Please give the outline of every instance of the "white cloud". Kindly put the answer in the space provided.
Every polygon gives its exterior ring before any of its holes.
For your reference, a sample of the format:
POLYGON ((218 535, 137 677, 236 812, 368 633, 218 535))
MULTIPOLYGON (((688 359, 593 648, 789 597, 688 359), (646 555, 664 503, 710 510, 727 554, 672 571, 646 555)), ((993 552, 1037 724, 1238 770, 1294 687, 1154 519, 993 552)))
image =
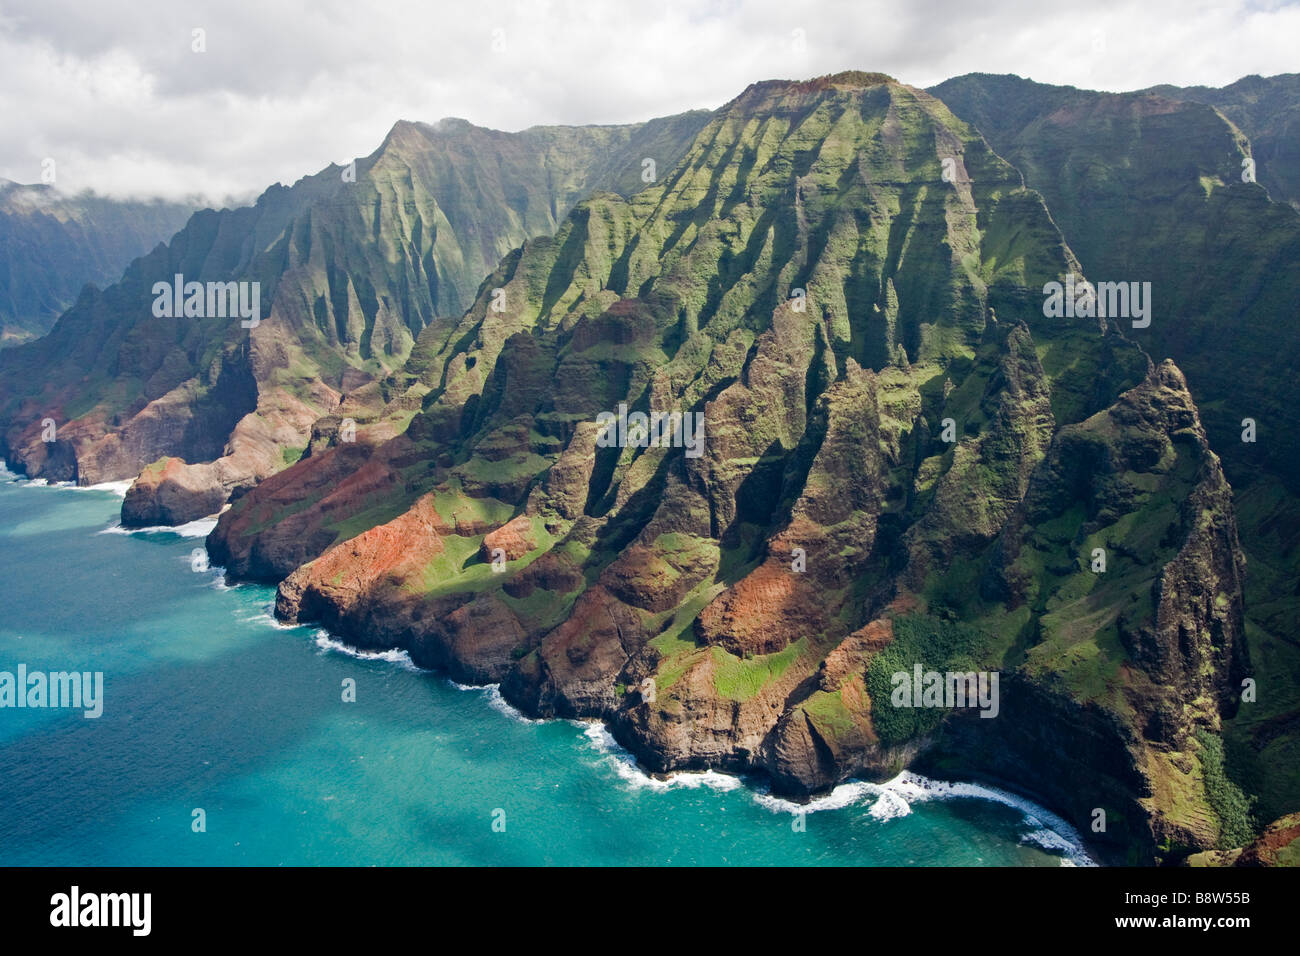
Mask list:
POLYGON ((796 7, 787 0, 697 3, 663 0, 613 3, 548 0, 452 5, 334 0, 308 5, 262 0, 212 2, 23 0, 0 17, 0 113, 8 120, 0 151, 0 176, 26 182, 38 180, 42 158, 56 158, 60 187, 139 195, 250 196, 276 180, 289 183, 328 164, 372 152, 396 119, 434 120, 450 114, 504 130, 539 124, 629 122, 697 107, 716 107, 759 79, 806 77, 850 68, 880 70, 920 87, 970 71, 1011 72, 1048 82, 1111 90, 1133 89, 1160 83, 1223 85, 1251 73, 1272 74, 1295 69, 1294 41, 1300 34, 1300 6, 1264 0, 1107 0, 1055 8, 1039 0, 823 0, 796 7), (191 52, 192 29, 206 30, 206 53, 191 52))

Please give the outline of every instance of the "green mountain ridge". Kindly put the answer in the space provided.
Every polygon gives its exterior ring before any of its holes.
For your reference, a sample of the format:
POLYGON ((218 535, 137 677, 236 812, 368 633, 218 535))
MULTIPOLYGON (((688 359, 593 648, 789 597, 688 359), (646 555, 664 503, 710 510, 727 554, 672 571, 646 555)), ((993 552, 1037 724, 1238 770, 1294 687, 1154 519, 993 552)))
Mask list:
POLYGON ((399 122, 376 152, 347 169, 335 165, 290 187, 272 186, 252 207, 196 214, 172 242, 135 261, 117 285, 87 292, 44 339, 0 356, 0 410, 5 458, 31 476, 91 483, 132 477, 163 457, 184 460, 167 469, 168 493, 156 495, 147 481, 123 512, 129 522, 183 521, 213 512, 228 495, 285 466, 283 450, 307 445, 313 423, 338 405, 341 397, 401 366, 420 331, 441 314, 459 314, 500 257, 526 239, 550 232, 575 201, 591 189, 640 187, 644 156, 668 166, 707 114, 698 112, 624 127, 540 127, 509 135, 452 120, 436 126, 399 122), (252 330, 223 319, 156 318, 152 313, 153 285, 179 274, 190 280, 259 282, 264 320, 252 330), (57 442, 42 441, 42 421, 57 422, 57 442))
POLYGON ((1300 210, 1300 74, 1285 74, 1265 78, 1254 74, 1222 88, 1197 87, 1156 86, 1144 91, 1174 99, 1205 103, 1216 108, 1251 140, 1253 157, 1258 161, 1257 172, 1258 180, 1276 200, 1286 202, 1300 210))
POLYGON ((1084 271, 1036 191, 940 100, 879 74, 849 73, 809 81, 756 83, 709 119, 672 173, 628 199, 599 193, 578 204, 553 237, 534 239, 502 260, 464 316, 425 328, 406 370, 385 381, 426 390, 406 429, 344 443, 323 434, 304 459, 236 500, 207 542, 213 558, 234 576, 279 581, 278 616, 321 623, 360 647, 398 647, 463 681, 495 683, 525 713, 600 718, 652 770, 717 768, 767 773, 781 792, 807 795, 854 775, 880 777, 929 759, 951 774, 990 777, 998 766, 943 747, 959 731, 1003 745, 1018 788, 1043 795, 1086 830, 1092 807, 1111 807, 1113 827, 1096 841, 1119 857, 1176 859, 1224 840, 1238 822, 1212 800, 1202 767, 1235 703, 1229 687, 1245 666, 1240 564, 1230 492, 1179 369, 1152 363, 1123 324, 1044 317, 1043 285, 1084 271), (911 715, 888 707, 889 666, 1003 670, 1014 722, 997 733, 934 711, 911 715), (699 458, 672 447, 604 447, 595 422, 623 403, 632 410, 703 413, 707 435, 699 458), (1149 691, 1174 663, 1200 681, 1197 707, 1181 709, 1149 691), (1066 598, 1088 601, 1098 630, 1055 632, 1049 617, 1066 598), (1107 460, 1109 507, 1088 515, 1087 463, 1107 460), (1112 577, 1099 579, 1085 565, 1095 538, 1114 552, 1112 577), (1102 758, 1081 768, 1076 753, 1102 758))
POLYGON ((1289 428, 1300 227, 1288 172, 1295 77, 1247 78, 1230 87, 1109 94, 973 73, 923 92, 882 74, 854 71, 812 79, 755 82, 724 107, 622 127, 543 127, 503 134, 456 119, 396 125, 371 157, 269 190, 251 208, 197 213, 171 243, 134 262, 117 285, 86 291, 43 340, 0 353, 0 451, 30 475, 90 482, 140 473, 123 505, 124 524, 174 523, 225 509, 207 545, 231 577, 278 583, 277 617, 321 624, 359 648, 397 648, 465 683, 493 683, 526 714, 601 719, 650 771, 717 769, 766 775, 777 792, 802 799, 852 777, 885 779, 908 767, 950 778, 988 780, 1040 799, 1076 827, 1105 861, 1227 863, 1277 858, 1300 792, 1300 654, 1291 630, 1300 584, 1299 442, 1289 428), (179 273, 199 281, 259 280, 262 322, 153 318, 151 285, 179 273), (1046 287, 1068 277, 1151 283, 1151 325, 1078 313, 1048 317, 1046 287), (894 678, 921 671, 1001 675, 998 712, 898 704, 894 678), (620 411, 701 416, 703 444, 610 442, 598 422, 620 411), (44 418, 58 421, 58 441, 41 441, 44 418))
MULTIPOLYGON (((1300 449, 1290 424, 1290 411, 1300 400, 1290 360, 1300 346, 1295 319, 1300 283, 1300 217, 1283 202, 1268 202, 1261 187, 1288 147, 1278 137, 1296 108, 1297 77, 1246 78, 1221 91, 1157 87, 1153 93, 1103 94, 978 74, 951 80, 934 89, 960 116, 979 126, 995 150, 1022 170, 1028 184, 1040 190, 1090 276, 1151 280, 1158 302, 1150 329, 1130 333, 1154 354, 1171 356, 1185 373, 1210 439, 1232 484, 1248 568, 1246 609, 1260 684, 1268 690, 1228 728, 1228 751, 1240 776, 1261 796, 1261 813, 1269 820, 1292 811, 1300 788, 1300 738, 1292 730, 1300 713, 1300 652, 1293 633, 1300 568, 1300 512, 1297 508, 1300 449), (1273 131, 1269 159, 1242 135, 1246 130, 1273 131), (1242 181, 1242 158, 1257 155, 1260 186, 1242 181), (1255 441, 1243 441, 1248 419, 1255 425, 1255 441), (1222 105, 1246 100, 1248 113, 1222 105)), ((1285 184, 1270 190, 1294 201, 1285 184)))

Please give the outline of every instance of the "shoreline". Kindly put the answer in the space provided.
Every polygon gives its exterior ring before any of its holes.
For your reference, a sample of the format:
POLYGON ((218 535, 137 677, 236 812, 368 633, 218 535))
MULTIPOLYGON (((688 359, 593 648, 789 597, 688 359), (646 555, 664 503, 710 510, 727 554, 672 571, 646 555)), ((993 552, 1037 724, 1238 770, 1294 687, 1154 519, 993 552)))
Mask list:
MULTIPOLYGON (((285 624, 274 617, 273 610, 256 617, 277 630, 307 630, 319 653, 343 654, 356 659, 393 665, 407 671, 437 677, 459 691, 480 691, 489 708, 512 720, 532 725, 561 720, 581 729, 591 746, 608 757, 615 773, 629 786, 663 791, 679 787, 716 789, 722 791, 744 789, 754 801, 771 812, 793 816, 850 807, 874 798, 867 815, 881 822, 910 815, 914 804, 951 799, 973 799, 1003 805, 1019 812, 1028 831, 1019 841, 1059 858, 1061 866, 1103 866, 1103 860, 1078 831, 1032 796, 1003 785, 1005 781, 937 780, 908 769, 883 782, 850 778, 802 802, 772 794, 768 782, 760 772, 682 769, 659 774, 644 767, 630 749, 616 739, 612 727, 602 718, 531 717, 505 699, 498 683, 473 685, 459 683, 445 673, 416 666, 405 649, 368 650, 356 647, 317 624, 285 624)), ((114 523, 97 534, 171 534, 181 538, 204 537, 215 523, 216 515, 178 526, 126 528, 114 523)), ((112 482, 80 487, 69 482, 51 484, 42 479, 27 479, 6 470, 0 471, 0 482, 77 491, 103 491, 122 498, 131 482, 112 482)), ((221 584, 221 590, 234 590, 244 585, 269 586, 264 582, 232 580, 224 567, 213 566, 208 569, 221 584)))
POLYGON ((973 799, 1002 805, 1021 812, 1024 823, 1033 828, 1028 840, 1045 852, 1059 854, 1061 866, 1103 866, 1103 860, 1073 826, 1028 794, 977 780, 936 780, 907 768, 883 783, 850 777, 803 803, 773 794, 762 772, 743 773, 709 768, 702 770, 681 769, 662 773, 647 770, 627 747, 617 740, 610 725, 601 718, 533 717, 511 704, 501 693, 499 683, 473 685, 458 682, 441 671, 415 666, 405 649, 375 651, 357 648, 316 624, 286 625, 276 620, 277 629, 312 628, 314 644, 324 653, 338 653, 361 660, 382 662, 441 679, 459 691, 481 691, 490 708, 517 722, 536 725, 559 721, 580 728, 596 748, 609 756, 619 777, 632 786, 660 790, 677 787, 746 790, 755 801, 772 812, 796 815, 850 807, 869 797, 877 798, 867 813, 879 822, 911 814, 913 804, 946 799, 973 799))

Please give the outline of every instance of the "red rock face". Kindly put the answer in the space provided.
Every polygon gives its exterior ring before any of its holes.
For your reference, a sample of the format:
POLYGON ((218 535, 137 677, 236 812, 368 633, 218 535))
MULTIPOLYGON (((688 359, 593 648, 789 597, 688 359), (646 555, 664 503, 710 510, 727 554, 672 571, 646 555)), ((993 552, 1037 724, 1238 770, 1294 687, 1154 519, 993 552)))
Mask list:
POLYGON ((824 594, 806 574, 793 571, 788 561, 771 556, 753 572, 713 600, 701 614, 697 626, 700 637, 709 644, 717 644, 737 655, 774 653, 802 636, 820 631, 825 627, 824 594))
MULTIPOLYGON (((844 678, 860 671, 871 656, 888 645, 893 639, 893 627, 891 618, 885 617, 873 621, 848 636, 823 661, 818 677, 820 686, 824 691, 839 687, 844 678)), ((894 602, 893 611, 906 606, 906 602, 894 602)))
POLYGON ((481 548, 481 555, 485 561, 492 562, 498 549, 503 552, 506 561, 514 561, 536 549, 537 544, 533 538, 531 520, 525 515, 520 515, 501 527, 485 535, 481 548))
POLYGON ((409 511, 390 522, 373 528, 332 548, 313 561, 301 567, 282 583, 277 598, 277 614, 287 620, 296 620, 304 606, 314 609, 326 605, 336 617, 349 613, 365 593, 382 579, 389 577, 399 580, 418 573, 435 557, 445 551, 438 529, 443 526, 430 496, 425 496, 409 511))
POLYGON ((336 543, 338 532, 326 523, 343 519, 402 489, 401 478, 385 457, 359 436, 357 443, 340 445, 305 459, 265 480, 245 501, 241 499, 222 515, 207 543, 214 562, 236 576, 277 582, 336 543))
POLYGON ((1270 824, 1259 837, 1242 852, 1235 865, 1242 866, 1278 866, 1280 853, 1300 840, 1300 814, 1291 814, 1270 824))

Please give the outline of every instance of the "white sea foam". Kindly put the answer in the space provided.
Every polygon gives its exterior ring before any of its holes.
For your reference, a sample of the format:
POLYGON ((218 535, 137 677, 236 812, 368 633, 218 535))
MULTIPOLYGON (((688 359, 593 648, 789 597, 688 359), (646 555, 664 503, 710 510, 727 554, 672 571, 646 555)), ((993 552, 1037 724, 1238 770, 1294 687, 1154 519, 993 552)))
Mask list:
MULTIPOLYGON (((1067 838, 1048 828, 1041 827, 1022 834, 1020 841, 1023 844, 1035 845, 1047 851, 1062 854, 1062 864, 1073 866, 1081 865, 1077 855, 1083 851, 1067 838)), ((1091 865, 1092 860, 1088 859, 1083 865, 1091 865)))
POLYGON ((938 799, 977 799, 1003 804, 1021 812, 1026 830, 1020 841, 1062 854, 1062 865, 1096 865, 1085 849, 1078 832, 1064 820, 1023 797, 989 786, 933 780, 911 772, 904 772, 882 784, 859 781, 852 781, 839 785, 829 794, 805 804, 779 798, 760 790, 755 793, 755 800, 774 812, 807 813, 840 808, 872 800, 868 815, 881 822, 910 815, 915 804, 938 799))
POLYGON ((89 485, 80 485, 71 481, 63 481, 51 482, 45 478, 29 479, 22 475, 10 471, 0 464, 0 481, 8 481, 22 487, 35 488, 53 488, 65 490, 83 491, 109 492, 123 498, 132 483, 132 480, 106 482, 89 485))
POLYGON ((187 538, 198 538, 205 537, 215 528, 217 521, 216 516, 210 516, 179 525, 171 526, 151 526, 135 528, 124 527, 119 524, 112 525, 101 530, 99 534, 145 534, 168 533, 187 538))
POLYGON ((723 791, 739 789, 745 785, 739 777, 711 770, 701 771, 679 771, 661 776, 652 776, 641 768, 632 754, 619 744, 602 722, 582 722, 583 733, 589 742, 604 758, 621 779, 633 787, 661 791, 678 788, 695 789, 703 787, 723 791))
POLYGON ((220 566, 209 566, 209 571, 213 573, 213 576, 209 586, 218 591, 234 591, 240 589, 243 585, 239 582, 232 584, 227 581, 225 568, 220 566))
POLYGON ((370 651, 358 649, 334 638, 326 630, 322 629, 315 632, 314 641, 322 653, 339 653, 360 660, 372 661, 377 660, 398 665, 404 669, 417 672, 421 670, 412 662, 408 653, 404 650, 392 649, 380 651, 370 651))
POLYGON ((238 619, 245 622, 261 624, 279 630, 289 631, 296 630, 303 626, 287 624, 277 619, 273 612, 274 605, 269 605, 268 607, 253 613, 242 616, 238 619))
POLYGON ((754 800, 771 811, 794 814, 816 812, 839 809, 864 802, 868 797, 882 793, 882 786, 862 781, 848 781, 837 786, 829 793, 805 803, 800 803, 772 795, 765 787, 756 788, 754 795, 754 800))
POLYGON ((529 724, 542 724, 545 720, 530 718, 507 702, 501 694, 499 684, 477 685, 462 684, 448 678, 448 682, 457 689, 463 691, 480 691, 490 707, 509 718, 518 722, 529 724))
POLYGON ((894 788, 912 803, 930 799, 973 798, 999 803, 1020 811, 1029 830, 1021 840, 1063 854, 1063 863, 1070 865, 1092 866, 1096 865, 1085 849, 1079 833, 1065 820, 1025 798, 998 788, 979 784, 936 781, 906 771, 884 786, 894 788))
POLYGON ((71 483, 59 483, 56 487, 65 487, 80 491, 107 491, 124 498, 127 491, 133 483, 133 479, 123 481, 114 481, 82 486, 71 483))
MULTIPOLYGON (((750 788, 756 802, 772 811, 795 814, 839 809, 872 801, 867 815, 881 822, 910 815, 914 804, 931 800, 966 798, 1000 803, 1021 811, 1027 829, 1020 842, 1036 845, 1048 851, 1062 854, 1061 865, 1096 865, 1086 851, 1078 833, 1065 821, 1027 799, 989 786, 933 780, 907 771, 882 784, 853 780, 837 785, 831 792, 804 804, 774 796, 762 784, 750 788)), ((634 756, 617 742, 603 721, 576 721, 590 745, 599 752, 624 782, 633 787, 662 791, 680 787, 691 788, 707 787, 724 792, 745 787, 747 782, 738 776, 716 771, 680 771, 665 775, 651 775, 641 768, 634 756)), ((491 707, 516 720, 527 723, 543 723, 524 715, 502 699, 498 685, 474 686, 448 681, 458 689, 483 691, 491 707)))
POLYGON ((910 815, 912 806, 900 794, 887 789, 883 789, 869 811, 869 815, 874 819, 882 821, 910 815))

